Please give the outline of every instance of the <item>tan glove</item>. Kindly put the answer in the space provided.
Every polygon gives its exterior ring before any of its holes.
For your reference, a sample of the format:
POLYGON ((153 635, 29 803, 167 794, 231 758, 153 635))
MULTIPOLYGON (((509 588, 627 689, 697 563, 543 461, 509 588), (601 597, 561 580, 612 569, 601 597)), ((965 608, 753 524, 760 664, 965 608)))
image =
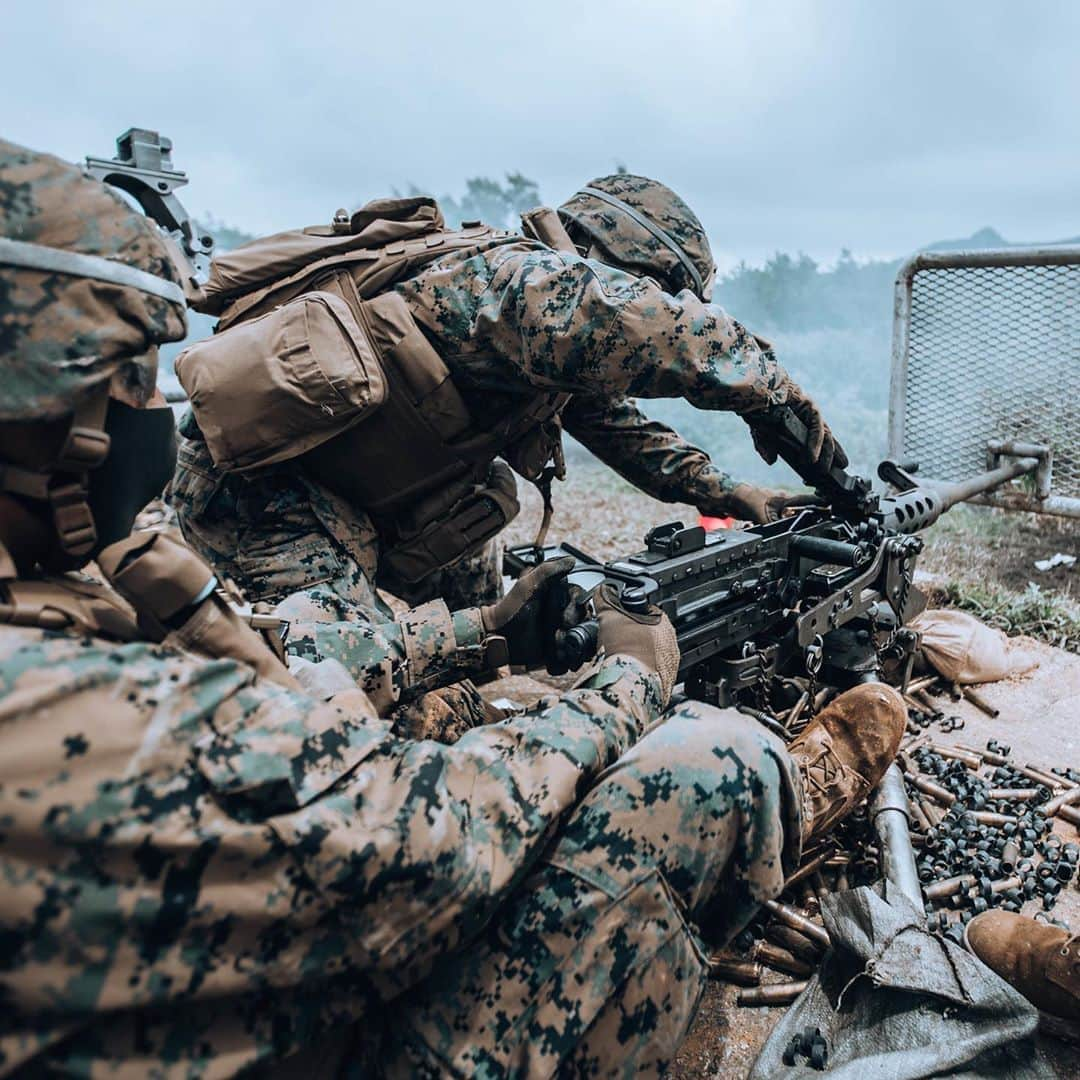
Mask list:
POLYGON ((635 659, 648 669, 657 673, 660 679, 664 707, 669 700, 678 672, 680 657, 675 630, 667 616, 658 607, 651 607, 644 612, 629 612, 622 605, 617 587, 609 581, 599 587, 594 598, 594 608, 599 620, 599 644, 608 655, 624 655, 635 659))
POLYGON ((787 510, 812 505, 821 505, 821 500, 812 492, 792 493, 770 488, 760 488, 749 484, 739 483, 725 498, 725 508, 730 515, 740 520, 750 521, 756 524, 765 524, 773 522, 784 516, 787 510))

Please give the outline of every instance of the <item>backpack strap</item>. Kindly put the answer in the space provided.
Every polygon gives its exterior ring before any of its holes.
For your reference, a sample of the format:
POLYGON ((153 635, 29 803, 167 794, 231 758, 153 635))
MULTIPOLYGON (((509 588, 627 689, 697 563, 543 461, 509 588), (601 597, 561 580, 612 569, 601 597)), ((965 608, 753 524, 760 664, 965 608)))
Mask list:
POLYGON ((89 556, 97 540, 96 528, 88 502, 88 472, 101 464, 107 456, 110 440, 103 428, 109 399, 107 385, 99 387, 80 402, 74 411, 64 444, 55 460, 39 471, 8 464, 0 464, 0 490, 49 504, 62 550, 73 559, 80 560, 89 556))

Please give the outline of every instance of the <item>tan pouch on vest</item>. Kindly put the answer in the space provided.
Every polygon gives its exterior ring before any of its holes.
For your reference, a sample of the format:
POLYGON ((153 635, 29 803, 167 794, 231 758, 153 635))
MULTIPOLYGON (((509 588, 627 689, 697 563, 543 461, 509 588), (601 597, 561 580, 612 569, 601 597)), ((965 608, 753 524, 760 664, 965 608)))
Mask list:
POLYGON ((452 486, 418 503, 409 516, 414 520, 396 522, 397 539, 383 552, 382 561, 397 577, 409 584, 415 583, 433 571, 444 568, 477 551, 516 517, 519 509, 513 473, 504 462, 494 462, 486 482, 473 484, 465 482, 452 486))
POLYGON ((312 291, 256 319, 242 323, 186 349, 176 360, 176 373, 190 400, 215 466, 227 472, 244 472, 294 457, 322 443, 362 420, 381 405, 386 394, 385 381, 372 344, 344 299, 326 292, 312 291))

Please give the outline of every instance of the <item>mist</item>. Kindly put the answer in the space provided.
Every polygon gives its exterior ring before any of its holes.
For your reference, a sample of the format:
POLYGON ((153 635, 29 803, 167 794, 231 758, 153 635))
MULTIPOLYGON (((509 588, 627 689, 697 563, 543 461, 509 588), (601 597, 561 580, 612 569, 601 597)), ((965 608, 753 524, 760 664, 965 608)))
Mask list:
POLYGON ((1064 3, 786 3, 698 0, 673 7, 645 3, 445 4, 188 3, 178 8, 104 0, 92 4, 45 0, 8 7, 0 89, 6 137, 71 158, 112 152, 114 138, 130 125, 155 127, 174 139, 176 164, 190 173, 189 206, 254 234, 327 220, 335 209, 414 184, 437 194, 462 192, 469 176, 502 177, 515 170, 536 181, 542 198, 555 202, 618 164, 667 181, 695 207, 711 234, 722 269, 789 250, 830 262, 846 246, 859 257, 896 257, 934 239, 965 236, 988 224, 1013 240, 1052 240, 1079 234, 1080 144, 1077 138, 1079 7, 1064 3))

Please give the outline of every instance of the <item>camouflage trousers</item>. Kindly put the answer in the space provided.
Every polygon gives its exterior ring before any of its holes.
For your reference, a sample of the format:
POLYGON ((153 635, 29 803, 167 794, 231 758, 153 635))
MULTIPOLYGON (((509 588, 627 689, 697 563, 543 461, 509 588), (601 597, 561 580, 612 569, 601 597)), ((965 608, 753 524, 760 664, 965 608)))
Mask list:
POLYGON ((207 449, 189 415, 181 420, 181 435, 177 471, 165 496, 177 515, 184 537, 221 577, 232 580, 248 600, 276 603, 293 594, 324 583, 373 619, 392 619, 393 614, 376 593, 376 586, 414 606, 442 597, 451 610, 495 602, 503 593, 499 545, 493 539, 480 552, 411 585, 394 578, 379 563, 379 535, 368 515, 309 479, 295 462, 250 475, 223 475, 214 468, 207 449))
POLYGON ((380 1058, 392 1076, 637 1076, 662 1073, 673 1058, 695 1015, 707 974, 707 946, 724 944, 750 921, 762 901, 780 893, 786 871, 797 862, 801 835, 799 779, 781 743, 747 716, 690 702, 675 709, 601 777, 566 821, 556 840, 477 941, 444 959, 418 989, 392 1003, 380 1058))

